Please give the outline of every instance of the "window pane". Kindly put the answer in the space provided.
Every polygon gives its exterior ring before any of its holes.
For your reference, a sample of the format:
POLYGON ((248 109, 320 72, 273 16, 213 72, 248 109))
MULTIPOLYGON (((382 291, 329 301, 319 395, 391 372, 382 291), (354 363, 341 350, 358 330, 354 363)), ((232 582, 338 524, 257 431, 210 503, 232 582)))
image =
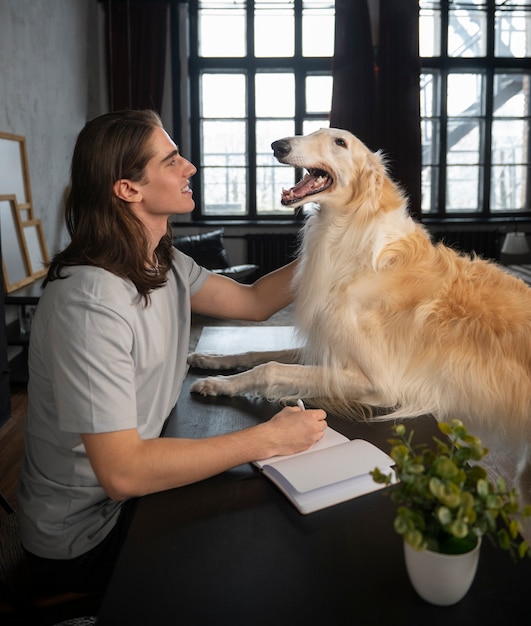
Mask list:
POLYGON ((243 118, 246 114, 246 95, 245 76, 236 74, 205 74, 201 76, 201 110, 202 117, 229 118, 243 118))
POLYGON ((528 166, 520 165, 511 165, 509 161, 507 164, 493 166, 491 173, 491 195, 490 202, 492 211, 511 211, 524 210, 528 209, 526 201, 526 183, 531 173, 528 166))
POLYGON ((422 150, 422 165, 436 164, 439 164, 439 140, 440 124, 438 120, 429 119, 421 120, 422 150))
POLYGON ((201 131, 203 154, 203 165, 246 165, 246 135, 245 131, 246 127, 245 122, 217 121, 206 121, 202 123, 201 131))
POLYGON ((446 208, 447 212, 460 211, 477 211, 479 208, 479 196, 478 194, 481 168, 478 166, 448 166, 447 171, 446 208))
POLYGON ((441 50, 441 12, 439 7, 431 0, 420 0, 419 25, 419 54, 423 57, 429 57, 440 56, 441 50))
POLYGON ((332 76, 308 76, 305 81, 306 85, 306 113, 329 113, 331 109, 332 91, 333 81, 332 76))
POLYGON ((333 1, 319 0, 303 0, 302 27, 302 52, 304 57, 331 57, 334 53, 335 10, 333 1))
POLYGON ((242 0, 208 0, 199 2, 198 23, 199 56, 206 57, 243 57, 246 53, 246 27, 245 8, 246 2, 242 0))
POLYGON ((255 57, 292 57, 294 53, 294 19, 293 0, 273 0, 265 1, 257 0, 255 4, 255 16, 254 20, 255 30, 255 57))
POLYGON ((286 214, 293 215, 294 211, 293 207, 286 207, 281 204, 281 192, 283 188, 291 188, 295 183, 293 176, 293 168, 279 166, 277 167, 257 167, 256 174, 256 196, 257 212, 259 215, 286 214), (292 172, 286 172, 288 168, 292 172))
POLYGON ((311 134, 311 133, 323 128, 329 128, 330 124, 328 118, 324 119, 314 119, 308 120, 303 120, 303 135, 311 134))
POLYGON ((483 114, 483 93, 482 89, 483 83, 483 77, 479 74, 449 74, 447 82, 447 110, 449 116, 475 116, 483 114))
POLYGON ((530 14, 531 4, 530 0, 496 0, 495 25, 495 55, 499 57, 515 57, 519 58, 531 56, 531 12, 530 14))
POLYGON ((492 129, 492 163, 522 163, 526 161, 527 157, 529 130, 529 122, 526 120, 501 120, 493 122, 492 129))
MULTIPOLYGON (((274 156, 270 145, 275 141, 287 137, 293 136, 295 131, 294 120, 278 120, 273 121, 257 121, 256 132, 257 165, 280 166, 274 156)), ((281 169, 285 169, 284 165, 281 169)), ((294 168, 288 168, 291 170, 294 168)))
POLYGON ((440 97, 441 92, 440 85, 440 75, 437 73, 431 73, 423 72, 420 77, 420 111, 421 117, 432 117, 440 115, 440 97))
POLYGON ((436 167, 427 166, 422 168, 421 179, 422 196, 421 199, 422 213, 429 213, 437 211, 436 195, 438 186, 438 177, 439 169, 436 167))
POLYGON ((204 121, 201 128, 203 163, 202 161, 203 184, 203 213, 207 215, 244 213, 246 209, 247 176, 246 171, 246 124, 242 121, 204 121))
POLYGON ((479 150, 480 146, 480 132, 479 121, 473 120, 463 120, 463 121, 448 122, 447 145, 447 160, 448 164, 476 164, 480 162, 479 150))
POLYGON ((207 215, 211 216, 218 215, 244 215, 246 212, 246 195, 247 185, 246 183, 247 173, 245 168, 225 167, 219 167, 213 168, 207 167, 203 167, 203 174, 204 178, 203 187, 203 204, 202 209, 203 215, 207 215))
POLYGON ((524 117, 529 116, 530 76, 523 74, 496 74, 494 80, 494 104, 493 117, 524 117))
POLYGON ((284 121, 258 121, 256 127, 257 161, 257 179, 256 192, 257 212, 262 214, 267 213, 284 213, 293 214, 293 209, 284 207, 280 204, 281 192, 283 188, 291 188, 295 183, 295 168, 279 164, 272 154, 271 143, 277 140, 294 135, 294 120, 288 120, 284 121))
POLYGON ((469 0, 466 2, 454 2, 449 10, 448 47, 448 55, 452 57, 481 57, 486 55, 486 12, 485 3, 480 0, 469 0), (485 8, 479 8, 473 5, 481 5, 485 8))
POLYGON ((529 76, 525 74, 511 73, 503 74, 499 73, 494 76, 494 109, 493 113, 491 158, 492 162, 490 202, 492 211, 515 211, 529 209, 526 197, 527 192, 529 127, 529 76))
POLYGON ((258 73, 255 79, 255 90, 256 94, 255 111, 257 117, 294 117, 295 113, 295 84, 294 75, 290 73, 258 73))

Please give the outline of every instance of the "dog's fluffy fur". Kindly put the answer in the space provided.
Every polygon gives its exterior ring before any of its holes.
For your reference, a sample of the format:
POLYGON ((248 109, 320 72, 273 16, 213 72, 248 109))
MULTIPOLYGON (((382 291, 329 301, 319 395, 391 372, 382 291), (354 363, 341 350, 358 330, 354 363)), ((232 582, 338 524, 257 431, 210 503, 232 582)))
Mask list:
MULTIPOLYGON (((236 375, 203 378, 192 390, 207 395, 234 395, 253 391, 270 398, 318 398, 317 405, 347 414, 354 403, 391 408, 384 418, 433 414, 439 419, 459 418, 481 437, 501 434, 512 444, 531 442, 531 288, 493 263, 475 257, 470 258, 440 244, 434 245, 425 229, 410 217, 405 196, 387 175, 384 160, 347 131, 326 128, 304 137, 287 138, 273 143, 274 154, 280 162, 309 170, 308 178, 281 195, 283 204, 297 206, 312 199, 320 206, 305 222, 295 282, 295 323, 307 343, 298 366, 272 361, 236 375)), ((249 367, 272 357, 254 354, 225 357, 193 354, 188 361, 194 366, 224 369, 241 365, 249 367)), ((531 472, 531 446, 522 446, 521 478, 531 472)), ((530 494, 531 486, 520 485, 530 494)))

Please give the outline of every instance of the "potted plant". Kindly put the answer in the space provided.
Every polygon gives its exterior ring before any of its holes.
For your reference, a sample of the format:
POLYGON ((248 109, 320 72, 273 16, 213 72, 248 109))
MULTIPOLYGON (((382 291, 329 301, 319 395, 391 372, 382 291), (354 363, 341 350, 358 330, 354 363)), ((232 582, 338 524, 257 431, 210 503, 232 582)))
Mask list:
POLYGON ((531 555, 529 544, 521 537, 522 529, 521 518, 531 516, 531 506, 520 507, 519 495, 514 488, 508 489, 503 479, 499 478, 495 484, 490 481, 485 470, 479 463, 488 452, 479 439, 469 434, 461 421, 453 420, 449 423, 442 422, 438 425, 445 438, 434 437, 435 447, 426 445, 413 446, 413 431, 408 435, 403 424, 394 426, 396 438, 389 440, 391 447, 390 455, 395 462, 394 473, 384 474, 377 468, 370 473, 376 483, 391 485, 396 483, 390 492, 392 500, 397 504, 397 512, 394 522, 395 531, 403 536, 406 565, 412 584, 421 597, 435 604, 447 605, 455 603, 467 593, 475 575, 482 537, 486 536, 516 559, 531 555), (462 576, 452 571, 459 561, 463 562, 464 572, 462 576), (429 579, 432 572, 435 578, 432 584, 429 579))

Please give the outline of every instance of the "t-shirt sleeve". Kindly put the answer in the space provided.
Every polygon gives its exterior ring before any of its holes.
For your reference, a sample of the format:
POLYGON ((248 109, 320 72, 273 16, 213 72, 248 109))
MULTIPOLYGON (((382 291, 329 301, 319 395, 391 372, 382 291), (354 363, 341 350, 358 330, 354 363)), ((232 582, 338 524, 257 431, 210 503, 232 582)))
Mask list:
POLYGON ((126 320, 118 313, 107 306, 96 301, 79 300, 74 297, 64 312, 59 311, 53 319, 49 331, 51 344, 56 347, 49 354, 51 373, 55 384, 61 386, 61 393, 56 394, 58 417, 60 428, 68 432, 100 432, 136 428, 137 417, 134 366, 132 355, 133 333, 126 320))
POLYGON ((175 248, 174 253, 174 262, 178 269, 180 268, 189 278, 189 284, 190 296, 192 296, 199 291, 207 279, 212 273, 211 271, 199 265, 190 257, 179 250, 175 248))

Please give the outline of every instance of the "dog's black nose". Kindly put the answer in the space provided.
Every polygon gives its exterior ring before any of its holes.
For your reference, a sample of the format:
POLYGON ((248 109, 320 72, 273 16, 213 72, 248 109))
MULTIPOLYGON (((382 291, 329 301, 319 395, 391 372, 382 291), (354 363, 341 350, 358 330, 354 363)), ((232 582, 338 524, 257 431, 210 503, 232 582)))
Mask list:
POLYGON ((291 146, 288 140, 277 140, 270 145, 273 150, 275 158, 285 158, 289 154, 291 150, 291 146))

